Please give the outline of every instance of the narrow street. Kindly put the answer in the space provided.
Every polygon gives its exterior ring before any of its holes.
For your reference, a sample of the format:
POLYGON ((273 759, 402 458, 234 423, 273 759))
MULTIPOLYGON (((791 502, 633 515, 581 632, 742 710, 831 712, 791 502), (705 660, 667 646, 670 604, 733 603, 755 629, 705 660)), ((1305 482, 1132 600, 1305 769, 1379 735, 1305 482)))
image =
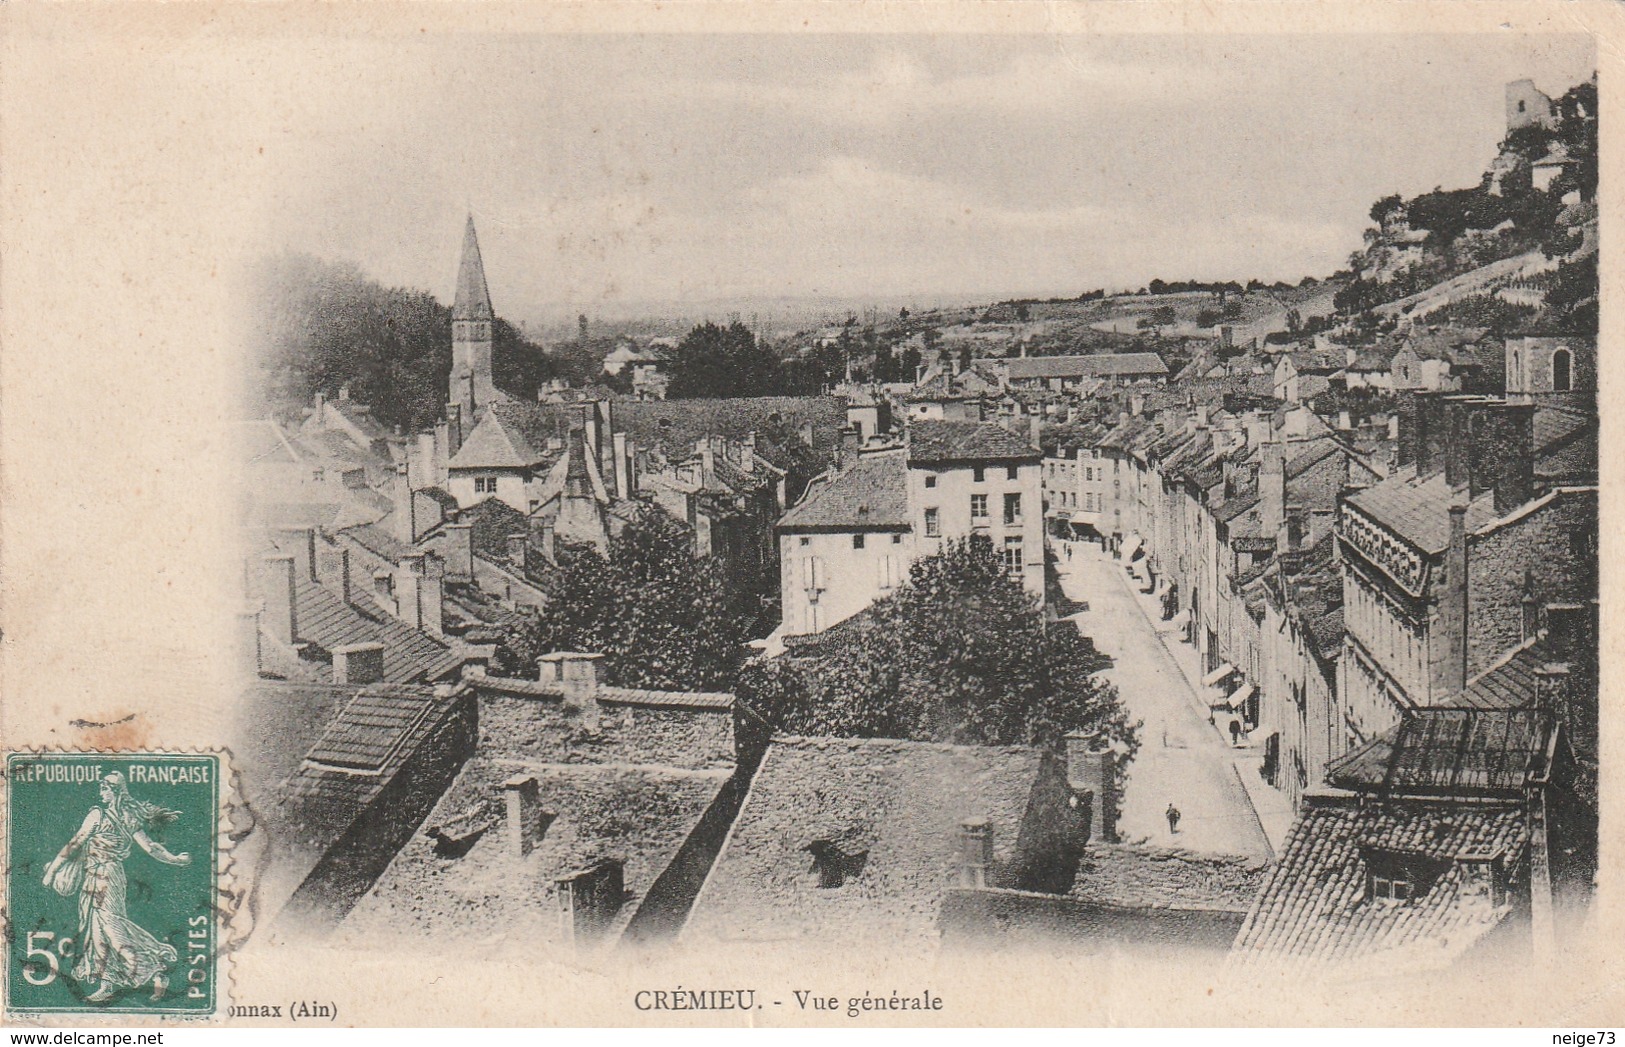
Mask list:
POLYGON ((1070 560, 1062 550, 1058 566, 1064 593, 1090 607, 1073 618, 1079 629, 1116 662, 1103 676, 1115 683, 1131 717, 1143 721, 1140 751, 1130 766, 1119 822, 1119 836, 1126 842, 1145 842, 1206 852, 1269 856, 1271 852, 1251 802, 1236 777, 1233 753, 1200 711, 1202 703, 1142 611, 1122 566, 1091 544, 1073 542, 1070 560), (1181 814, 1177 832, 1171 833, 1164 813, 1171 802, 1181 814))

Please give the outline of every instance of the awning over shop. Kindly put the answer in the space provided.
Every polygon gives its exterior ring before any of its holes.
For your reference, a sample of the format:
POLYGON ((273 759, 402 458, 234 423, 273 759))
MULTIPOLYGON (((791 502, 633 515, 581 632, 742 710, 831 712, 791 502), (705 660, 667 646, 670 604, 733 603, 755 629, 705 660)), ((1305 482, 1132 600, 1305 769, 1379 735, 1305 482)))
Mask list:
POLYGON ((1202 678, 1202 686, 1214 686, 1236 671, 1230 663, 1223 663, 1202 678))
POLYGON ((1213 708, 1223 708, 1235 710, 1242 706, 1255 692, 1254 686, 1250 684, 1244 684, 1226 697, 1216 699, 1210 703, 1213 708))
POLYGON ((1122 559, 1128 561, 1144 555, 1141 539, 1137 536, 1130 536, 1125 542, 1122 549, 1122 559))

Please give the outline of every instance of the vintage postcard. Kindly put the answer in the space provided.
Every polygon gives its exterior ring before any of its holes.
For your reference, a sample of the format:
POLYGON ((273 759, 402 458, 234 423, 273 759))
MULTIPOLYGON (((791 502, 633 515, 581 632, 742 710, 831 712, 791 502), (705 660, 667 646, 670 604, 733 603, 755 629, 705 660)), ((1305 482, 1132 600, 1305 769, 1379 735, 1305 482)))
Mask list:
POLYGON ((1604 1025, 1623 1008, 1616 658, 1608 656, 1619 444, 1603 406, 1618 377, 1622 9, 1605 3, 761 4, 6 6, 0 21, 0 727, 7 1022, 320 1026, 1604 1025))

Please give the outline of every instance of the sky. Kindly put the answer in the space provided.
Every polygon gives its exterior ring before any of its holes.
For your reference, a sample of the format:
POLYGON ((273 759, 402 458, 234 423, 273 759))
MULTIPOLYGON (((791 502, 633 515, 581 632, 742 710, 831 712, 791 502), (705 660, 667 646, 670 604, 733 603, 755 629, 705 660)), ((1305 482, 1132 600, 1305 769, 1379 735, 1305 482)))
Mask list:
POLYGON ((422 288, 450 301, 464 213, 474 214, 498 313, 531 323, 721 303, 826 298, 893 306, 1139 287, 1154 277, 1292 280, 1342 268, 1379 196, 1476 184, 1504 131, 1504 84, 1527 76, 1555 97, 1594 70, 1593 42, 1586 36, 1157 36, 625 35, 435 38, 391 48, 367 39, 288 43, 324 71, 279 91, 279 133, 268 146, 274 189, 266 203, 271 245, 354 262, 382 282, 422 288))

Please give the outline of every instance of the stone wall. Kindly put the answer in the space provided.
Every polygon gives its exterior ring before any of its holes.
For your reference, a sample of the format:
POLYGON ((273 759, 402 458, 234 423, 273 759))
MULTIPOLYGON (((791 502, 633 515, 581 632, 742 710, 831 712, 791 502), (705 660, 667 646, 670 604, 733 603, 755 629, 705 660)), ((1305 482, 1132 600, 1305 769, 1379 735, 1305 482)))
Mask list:
POLYGON ((1219 910, 1120 907, 1068 897, 998 889, 971 890, 950 888, 944 895, 938 921, 945 948, 984 948, 1001 944, 1017 946, 1060 945, 1090 952, 1124 947, 1155 953, 1198 951, 1221 955, 1228 951, 1245 918, 1245 913, 1219 910))
POLYGON ((557 697, 502 694, 482 688, 479 692, 480 751, 486 756, 510 756, 552 762, 662 764, 700 769, 733 767, 736 761, 732 711, 728 709, 653 708, 605 700, 600 703, 596 730, 585 722, 582 713, 557 697))
POLYGON ((1468 678, 1478 674, 1520 642, 1522 630, 1522 600, 1526 575, 1532 580, 1537 604, 1588 600, 1597 597, 1597 565, 1593 552, 1598 523, 1595 491, 1559 493, 1554 501, 1488 534, 1470 537, 1468 580, 1468 678))

